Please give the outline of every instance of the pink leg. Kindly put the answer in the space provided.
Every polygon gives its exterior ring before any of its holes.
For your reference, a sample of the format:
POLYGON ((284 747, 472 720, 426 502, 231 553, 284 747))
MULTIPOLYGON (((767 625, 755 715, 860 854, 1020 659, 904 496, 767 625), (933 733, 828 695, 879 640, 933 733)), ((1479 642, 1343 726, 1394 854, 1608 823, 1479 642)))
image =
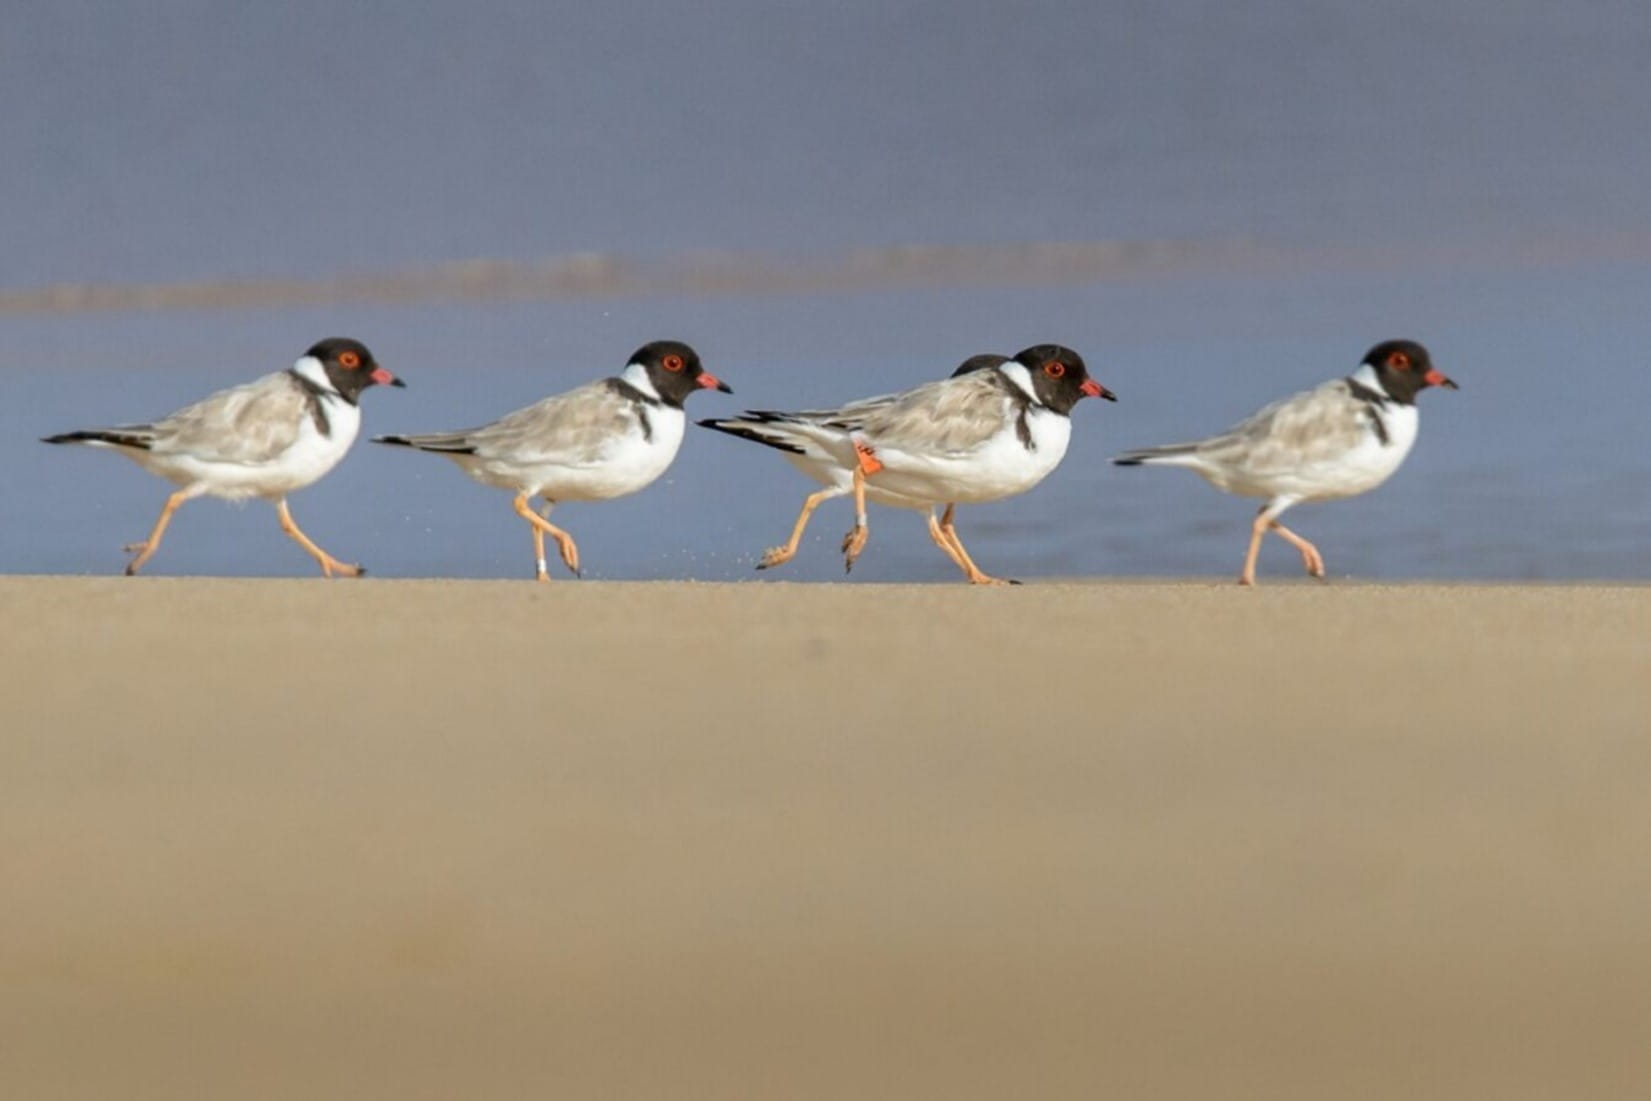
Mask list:
MULTIPOLYGON (((862 466, 855 469, 853 476, 853 491, 856 510, 856 524, 845 536, 841 548, 845 558, 845 572, 851 572, 853 565, 864 548, 869 537, 865 500, 865 482, 864 457, 862 457, 862 466)), ((880 463, 877 468, 881 469, 880 463)))
POLYGON ((309 539, 297 526, 291 515, 285 498, 279 498, 276 503, 279 520, 283 531, 306 550, 317 561, 325 577, 332 577, 335 572, 348 577, 358 577, 366 572, 360 566, 344 563, 334 558, 309 539))
POLYGON ((1326 576, 1325 564, 1321 554, 1312 543, 1274 520, 1270 526, 1272 530, 1292 545, 1301 553, 1305 570, 1311 576, 1322 579, 1326 576))
POLYGON ((956 531, 954 522, 955 504, 948 504, 940 523, 941 531, 951 544, 956 553, 958 560, 971 584, 999 586, 1019 584, 1012 580, 1001 579, 986 574, 973 562, 956 531))
POLYGON ((556 541, 564 564, 575 576, 579 576, 579 561, 577 548, 572 538, 566 532, 550 523, 531 508, 526 494, 518 494, 513 503, 514 510, 531 524, 535 534, 536 574, 538 580, 544 582, 550 580, 544 554, 543 535, 549 535, 556 541))
POLYGON ((143 542, 125 545, 124 550, 135 555, 125 568, 125 574, 132 577, 150 559, 157 549, 175 511, 186 501, 195 496, 187 489, 177 491, 170 495, 147 539, 143 542))

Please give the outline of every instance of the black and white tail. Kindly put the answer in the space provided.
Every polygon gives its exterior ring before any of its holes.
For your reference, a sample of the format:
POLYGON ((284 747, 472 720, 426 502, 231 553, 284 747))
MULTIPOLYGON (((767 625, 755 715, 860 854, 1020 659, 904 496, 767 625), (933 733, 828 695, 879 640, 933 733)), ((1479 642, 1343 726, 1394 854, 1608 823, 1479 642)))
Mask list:
POLYGON ((696 423, 701 426, 765 445, 791 454, 805 455, 810 453, 803 438, 795 431, 796 423, 790 414, 756 410, 747 412, 736 418, 700 420, 696 423))
POLYGON ((1165 465, 1196 465, 1201 443, 1186 443, 1145 448, 1128 451, 1111 459, 1114 465, 1125 466, 1134 466, 1160 464, 1165 465))
POLYGON ((42 438, 42 442, 53 444, 81 443, 92 446, 123 447, 150 451, 154 441, 154 429, 148 425, 135 425, 104 429, 78 430, 42 438))
POLYGON ((396 446, 403 446, 430 452, 452 454, 474 454, 475 446, 470 442, 468 433, 439 433, 423 435, 384 435, 373 437, 371 442, 396 446))

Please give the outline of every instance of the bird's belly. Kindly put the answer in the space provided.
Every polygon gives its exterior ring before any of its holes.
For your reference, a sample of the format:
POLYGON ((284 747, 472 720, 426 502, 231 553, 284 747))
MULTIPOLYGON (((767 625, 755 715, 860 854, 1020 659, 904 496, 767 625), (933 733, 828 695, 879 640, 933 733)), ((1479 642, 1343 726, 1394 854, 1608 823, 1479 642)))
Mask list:
POLYGON ((598 459, 582 464, 552 461, 510 460, 503 458, 456 457, 472 476, 483 483, 560 501, 608 500, 633 493, 647 487, 670 467, 682 441, 681 418, 675 418, 675 432, 667 418, 658 417, 650 440, 638 432, 617 442, 598 459))
POLYGON ((885 463, 884 470, 872 476, 870 482, 884 489, 918 499, 937 502, 978 503, 992 501, 1022 493, 1036 486, 1056 468, 1066 452, 1070 429, 1068 419, 1048 413, 1031 421, 1033 446, 1028 448, 1011 425, 973 452, 959 455, 918 455, 891 449, 877 451, 877 458, 885 463))
POLYGON ((359 429, 359 419, 334 414, 330 421, 331 433, 323 435, 307 417, 296 442, 272 459, 261 462, 227 462, 185 453, 148 453, 147 460, 135 455, 148 469, 179 485, 204 485, 208 495, 235 501, 256 497, 278 498, 314 483, 332 470, 349 450, 359 429))
POLYGON ((1239 495, 1264 498, 1290 497, 1303 501, 1325 501, 1354 496, 1377 488, 1395 473, 1406 457, 1415 437, 1395 438, 1384 444, 1373 434, 1358 446, 1332 459, 1304 462, 1291 467, 1274 469, 1232 468, 1201 469, 1200 473, 1219 488, 1239 495))
MULTIPOLYGON (((852 471, 841 465, 814 456, 786 453, 786 457, 797 469, 822 486, 846 491, 851 488, 853 480, 852 471)), ((879 485, 873 480, 868 480, 866 486, 866 497, 868 501, 882 506, 912 509, 922 509, 931 506, 929 501, 901 495, 879 485)))
POLYGON ((564 468, 548 473, 537 492, 554 501, 590 501, 611 499, 637 492, 649 485, 668 469, 672 455, 652 456, 659 461, 648 462, 604 463, 585 468, 564 468))
POLYGON ((851 485, 852 475, 848 469, 824 459, 810 455, 785 452, 784 456, 793 466, 812 480, 826 487, 841 487, 851 485))
POLYGON ((1304 498, 1314 500, 1331 500, 1357 495, 1374 489, 1386 481, 1402 465, 1407 449, 1392 445, 1382 445, 1373 440, 1348 454, 1343 461, 1303 470, 1304 498))

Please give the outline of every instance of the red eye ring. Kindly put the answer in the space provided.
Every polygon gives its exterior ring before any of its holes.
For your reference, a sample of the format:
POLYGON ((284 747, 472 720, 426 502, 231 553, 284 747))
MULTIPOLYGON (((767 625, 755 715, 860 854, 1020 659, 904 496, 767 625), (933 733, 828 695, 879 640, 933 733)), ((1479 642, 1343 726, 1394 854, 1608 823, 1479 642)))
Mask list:
POLYGON ((1045 363, 1042 369, 1047 376, 1057 379, 1063 377, 1066 372, 1066 365, 1059 360, 1055 360, 1045 363))
POLYGON ((358 369, 361 365, 361 359, 359 355, 352 351, 348 351, 341 353, 338 357, 338 361, 340 365, 346 369, 358 369))
POLYGON ((662 364, 665 370, 675 373, 683 371, 685 364, 684 359, 680 356, 675 354, 671 354, 664 357, 662 364))
POLYGON ((1395 352, 1389 356, 1387 363, 1389 368, 1398 371, 1408 371, 1411 367, 1411 360, 1407 353, 1401 352, 1395 352))

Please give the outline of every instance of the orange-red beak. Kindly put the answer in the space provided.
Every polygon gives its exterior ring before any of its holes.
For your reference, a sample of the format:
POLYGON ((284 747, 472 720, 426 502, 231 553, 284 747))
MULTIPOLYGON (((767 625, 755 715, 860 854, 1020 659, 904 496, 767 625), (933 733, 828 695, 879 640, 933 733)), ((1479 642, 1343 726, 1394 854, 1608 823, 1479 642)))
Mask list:
POLYGON ((405 388, 405 382, 382 367, 376 367, 369 376, 373 383, 381 385, 387 385, 400 388, 405 388))
POLYGON ((1080 388, 1081 392, 1087 396, 1094 397, 1116 402, 1116 395, 1093 379, 1085 379, 1080 388))
POLYGON ((1436 386, 1455 390, 1460 389, 1456 383, 1435 368, 1430 368, 1423 376, 1425 382, 1430 386, 1436 386))
POLYGON ((698 384, 703 388, 714 389, 724 393, 733 393, 731 387, 721 381, 709 372, 702 372, 698 377, 698 384))

